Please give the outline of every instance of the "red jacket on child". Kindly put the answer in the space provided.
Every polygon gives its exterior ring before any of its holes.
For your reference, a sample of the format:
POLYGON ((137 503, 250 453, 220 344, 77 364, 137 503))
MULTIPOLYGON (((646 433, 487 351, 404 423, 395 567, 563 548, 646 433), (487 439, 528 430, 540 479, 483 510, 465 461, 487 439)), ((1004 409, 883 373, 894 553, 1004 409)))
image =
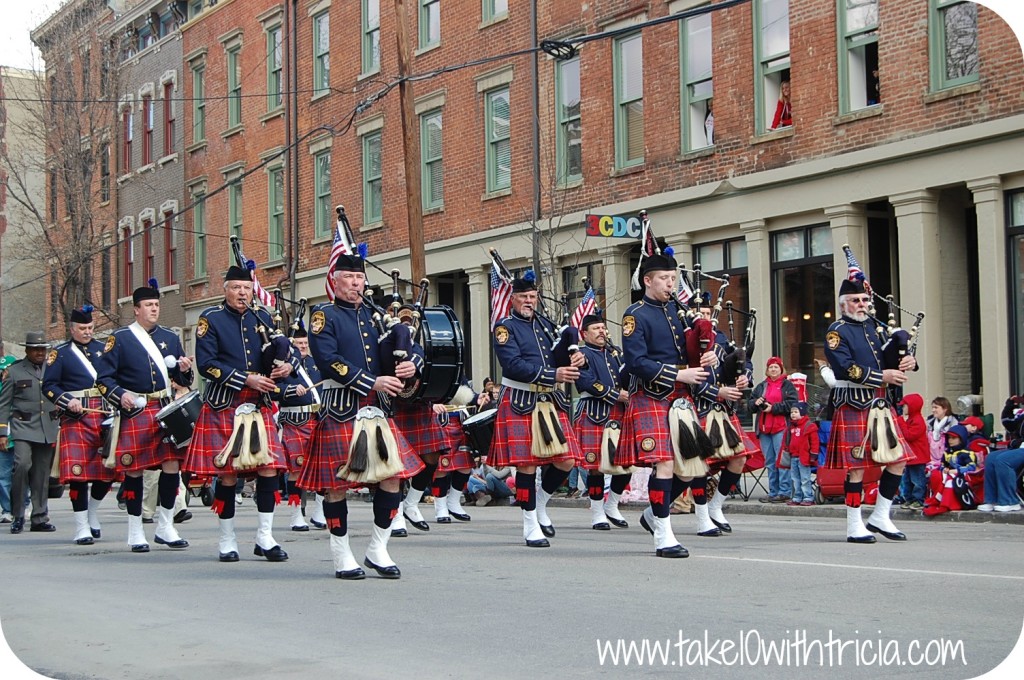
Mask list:
POLYGON ((921 413, 924 402, 923 397, 915 392, 904 396, 899 406, 907 406, 908 416, 897 418, 898 425, 906 441, 910 447, 913 457, 908 464, 928 464, 931 460, 931 453, 928 439, 927 424, 921 413))
POLYGON ((790 422, 782 449, 788 451, 793 458, 798 458, 801 464, 805 466, 810 466, 817 461, 820 446, 818 426, 806 415, 795 422, 790 422))

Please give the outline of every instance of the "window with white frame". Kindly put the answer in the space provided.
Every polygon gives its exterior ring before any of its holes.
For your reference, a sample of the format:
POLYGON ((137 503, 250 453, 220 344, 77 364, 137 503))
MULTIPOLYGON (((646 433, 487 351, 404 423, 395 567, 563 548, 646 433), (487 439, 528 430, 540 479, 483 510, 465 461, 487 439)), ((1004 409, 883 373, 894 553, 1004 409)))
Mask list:
POLYGON ((511 184, 510 100, 510 89, 506 87, 485 93, 486 173, 486 191, 490 193, 510 188, 511 184))
POLYGON ((681 87, 682 134, 684 152, 712 146, 714 142, 712 39, 711 13, 691 17, 684 21, 681 28, 681 52, 682 66, 680 70, 683 80, 681 87))
POLYGON ((153 127, 154 123, 153 116, 152 96, 142 96, 143 135, 142 146, 142 165, 147 165, 152 163, 152 149, 153 127))
POLYGON ((614 121, 615 127, 615 164, 618 169, 642 164, 644 159, 643 59, 642 36, 639 32, 614 41, 614 81, 615 103, 614 121))
POLYGON ((168 156, 173 153, 176 140, 176 123, 175 104, 173 100, 173 90, 174 86, 173 82, 167 82, 163 84, 163 99, 164 133, 163 155, 168 156))
POLYGON ((978 19, 978 6, 973 2, 961 0, 929 0, 929 34, 932 90, 939 90, 977 81, 979 76, 978 19))
POLYGON ((792 109, 784 90, 789 90, 790 68, 789 15, 789 0, 753 0, 754 22, 755 64, 755 125, 758 134, 791 125, 792 109))
POLYGON ((556 60, 555 65, 557 142, 556 164, 557 180, 562 183, 568 183, 582 179, 582 148, 580 103, 581 99, 580 74, 580 58, 577 56, 567 60, 556 60))

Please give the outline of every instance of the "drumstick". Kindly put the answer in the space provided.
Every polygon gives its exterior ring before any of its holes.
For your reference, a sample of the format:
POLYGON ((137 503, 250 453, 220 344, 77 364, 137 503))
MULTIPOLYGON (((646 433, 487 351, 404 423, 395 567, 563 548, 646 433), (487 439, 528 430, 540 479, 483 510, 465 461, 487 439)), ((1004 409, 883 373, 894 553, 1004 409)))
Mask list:
POLYGON ((106 411, 102 409, 98 409, 82 407, 80 412, 91 413, 95 413, 107 415, 111 415, 114 413, 111 411, 106 411))

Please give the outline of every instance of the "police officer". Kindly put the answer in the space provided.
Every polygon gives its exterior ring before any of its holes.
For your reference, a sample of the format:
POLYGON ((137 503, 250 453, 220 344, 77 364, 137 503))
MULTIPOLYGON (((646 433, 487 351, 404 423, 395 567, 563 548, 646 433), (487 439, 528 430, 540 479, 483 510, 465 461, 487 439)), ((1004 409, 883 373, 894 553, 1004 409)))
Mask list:
POLYGON ((115 417, 117 470, 125 475, 123 486, 128 515, 128 544, 133 552, 148 552, 149 548, 142 525, 143 470, 159 468, 157 524, 154 536, 155 542, 173 549, 185 549, 189 543, 179 536, 173 522, 173 509, 180 482, 180 462, 185 454, 163 438, 163 431, 155 417, 156 413, 173 399, 172 381, 187 388, 193 381, 192 361, 184 352, 177 334, 159 324, 160 296, 155 280, 150 280, 150 285, 138 288, 133 292, 133 311, 135 322, 116 331, 107 338, 102 352, 95 360, 99 390, 120 415, 115 417))
POLYGON ((281 427, 281 439, 288 461, 289 498, 287 503, 294 508, 290 522, 292 531, 307 532, 309 527, 302 514, 301 500, 302 490, 296 482, 302 467, 308 457, 316 416, 321 406, 321 398, 317 385, 321 379, 321 374, 309 352, 308 332, 300 323, 299 327, 292 333, 291 342, 300 355, 299 369, 280 381, 281 392, 274 393, 280 395, 279 423, 281 427))
POLYGON ((186 469, 197 475, 218 476, 213 507, 219 518, 219 561, 238 562, 239 556, 234 528, 235 494, 239 473, 256 476, 255 496, 258 514, 258 525, 253 553, 272 562, 286 561, 289 555, 273 540, 272 527, 278 489, 277 472, 288 469, 284 452, 273 421, 270 394, 278 389, 277 381, 290 375, 299 365, 298 353, 293 351, 267 375, 263 374, 262 348, 273 327, 273 321, 265 309, 250 307, 253 297, 253 281, 249 271, 233 265, 227 272, 223 285, 225 296, 224 302, 206 309, 201 314, 196 327, 196 359, 200 373, 206 380, 203 403, 188 451, 186 469), (237 470, 233 456, 220 468, 216 464, 217 458, 241 431, 243 414, 235 410, 253 408, 267 433, 266 449, 260 452, 270 460, 251 468, 237 470))
POLYGON ((869 410, 875 399, 887 399, 887 386, 902 386, 907 380, 906 372, 917 369, 916 357, 908 354, 901 359, 898 368, 884 368, 881 347, 884 341, 876 331, 876 322, 869 318, 868 313, 871 297, 861 281, 843 280, 839 290, 839 308, 841 317, 829 326, 825 340, 825 355, 837 381, 832 393, 835 408, 827 450, 826 468, 848 470, 844 485, 847 513, 847 541, 853 543, 875 543, 874 532, 894 541, 906 540, 905 534, 897 529, 889 516, 893 498, 898 491, 906 462, 911 456, 910 450, 897 432, 904 454, 903 458, 886 465, 879 481, 878 495, 874 509, 865 527, 860 509, 864 469, 881 464, 873 461, 870 439, 866 437, 869 410))
POLYGON ((587 482, 591 504, 592 528, 596 530, 610 530, 610 523, 620 528, 629 527, 618 508, 619 499, 631 477, 630 472, 612 475, 608 499, 604 499, 605 475, 599 470, 602 456, 601 448, 606 426, 621 428, 625 414, 625 405, 628 400, 628 391, 622 388, 622 358, 618 350, 610 347, 608 330, 604 319, 598 315, 587 315, 581 320, 580 331, 584 344, 580 349, 586 361, 575 384, 581 396, 577 406, 574 422, 583 458, 583 467, 589 471, 587 482))
MULTIPOLYGON (((335 302, 314 306, 310 324, 310 346, 312 354, 325 379, 324 404, 314 431, 310 456, 303 467, 298 482, 301 488, 326 492, 323 507, 330 534, 330 547, 337 579, 361 580, 366 576, 352 555, 348 538, 346 490, 364 485, 337 478, 335 472, 348 461, 358 410, 372 405, 389 414, 389 400, 402 390, 406 379, 414 377, 423 368, 423 356, 415 353, 408 360, 397 363, 393 375, 381 375, 380 333, 362 296, 366 286, 365 265, 360 256, 339 255, 332 274, 335 302)), ((373 498, 373 522, 371 538, 363 563, 384 578, 399 579, 402 573, 387 551, 392 519, 401 505, 400 482, 423 470, 424 465, 392 421, 388 419, 404 467, 397 475, 380 481, 373 498)))
POLYGON ((103 343, 93 338, 94 324, 91 305, 86 304, 80 309, 72 310, 69 324, 71 340, 52 349, 47 356, 43 387, 45 396, 60 409, 60 482, 68 484, 76 525, 75 544, 90 545, 102 535, 97 511, 115 479, 114 470, 103 465, 103 439, 104 401, 96 385, 97 372, 92 362, 103 353, 103 343), (89 482, 93 491, 89 495, 89 482))
POLYGON ((14 461, 11 492, 12 511, 14 518, 10 530, 13 535, 21 533, 24 526, 25 499, 26 487, 31 489, 32 509, 30 531, 53 532, 56 528, 49 522, 48 503, 49 472, 51 468, 58 428, 52 403, 43 398, 42 389, 45 356, 49 347, 43 332, 28 332, 25 341, 26 357, 7 368, 7 385, 0 393, 0 450, 7 450, 10 438, 14 443, 14 461))
POLYGON ((692 400, 691 389, 699 391, 709 376, 704 367, 717 365, 717 358, 712 348, 702 355, 699 367, 688 367, 683 323, 677 316, 679 306, 675 295, 678 272, 676 261, 669 254, 646 256, 641 267, 644 289, 644 298, 627 308, 623 318, 623 345, 626 369, 630 376, 629 398, 617 461, 623 467, 639 463, 649 463, 654 469, 649 482, 650 505, 641 518, 641 525, 654 535, 656 556, 670 558, 688 557, 688 552, 675 538, 671 528, 670 507, 673 500, 689 487, 694 478, 675 476, 673 449, 668 418, 672 403, 677 399, 692 400))
POLYGON ((578 441, 571 427, 568 396, 556 383, 575 383, 586 358, 579 351, 571 355, 570 366, 555 366, 552 350, 556 330, 551 322, 537 315, 538 293, 532 270, 523 276, 512 281, 511 313, 494 327, 492 345, 503 370, 502 390, 499 396, 491 454, 493 466, 499 468, 511 465, 516 467, 516 498, 523 512, 523 535, 528 547, 550 547, 547 538, 555 536, 555 530, 546 512, 547 501, 565 481, 572 467, 581 457, 578 441), (552 412, 556 415, 558 427, 565 441, 566 453, 543 457, 536 455, 552 442, 536 440, 533 435, 536 417, 537 431, 560 441, 550 419, 552 412), (540 491, 536 490, 536 468, 545 464, 540 491))

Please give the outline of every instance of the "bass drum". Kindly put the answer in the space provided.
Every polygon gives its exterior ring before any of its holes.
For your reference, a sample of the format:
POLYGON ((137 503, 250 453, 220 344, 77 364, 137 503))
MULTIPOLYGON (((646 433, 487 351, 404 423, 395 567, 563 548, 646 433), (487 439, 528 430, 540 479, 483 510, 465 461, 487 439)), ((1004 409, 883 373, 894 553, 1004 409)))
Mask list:
POLYGON ((425 401, 443 403, 449 402, 463 381, 464 359, 464 339, 461 327, 452 309, 446 305, 424 307, 421 312, 421 330, 419 342, 423 348, 425 361, 422 378, 399 394, 400 398, 415 401, 425 401))

